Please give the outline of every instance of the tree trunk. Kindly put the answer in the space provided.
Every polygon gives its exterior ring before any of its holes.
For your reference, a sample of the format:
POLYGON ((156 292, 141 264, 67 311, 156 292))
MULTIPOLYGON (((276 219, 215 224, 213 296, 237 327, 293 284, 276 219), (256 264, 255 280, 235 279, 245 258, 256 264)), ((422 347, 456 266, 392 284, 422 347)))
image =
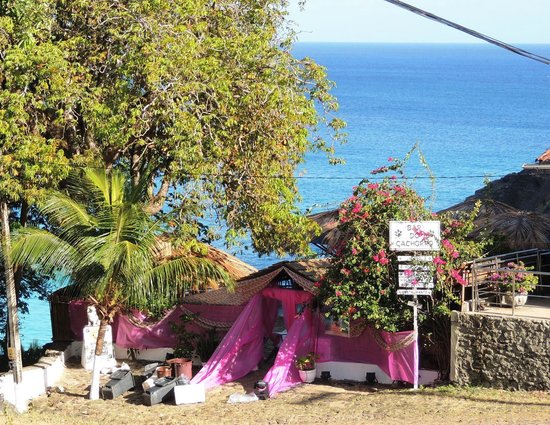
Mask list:
POLYGON ((92 374, 92 380, 90 388, 89 399, 92 400, 99 400, 100 371, 105 363, 105 359, 102 355, 105 338, 106 331, 109 324, 109 317, 105 317, 101 320, 96 343, 96 344, 92 374))
POLYGON ((11 247, 11 241, 9 221, 9 208, 6 202, 0 202, 0 214, 2 241, 2 248, 4 259, 6 290, 8 313, 9 344, 8 345, 11 356, 10 360, 13 360, 13 371, 14 381, 17 385, 22 382, 22 369, 21 346, 19 330, 19 323, 17 309, 17 301, 14 275, 10 257, 11 247))

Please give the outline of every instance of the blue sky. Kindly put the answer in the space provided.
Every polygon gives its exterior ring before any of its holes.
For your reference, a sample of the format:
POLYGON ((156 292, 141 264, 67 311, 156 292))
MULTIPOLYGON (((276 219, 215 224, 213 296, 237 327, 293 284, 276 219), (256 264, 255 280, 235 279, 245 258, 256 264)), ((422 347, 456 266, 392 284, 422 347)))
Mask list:
MULTIPOLYGON (((466 43, 482 41, 443 25, 424 18, 381 0, 307 0, 304 11, 299 11, 298 0, 290 0, 290 17, 296 24, 300 41, 365 42, 423 42, 466 43)), ((531 43, 550 43, 550 0, 401 0, 410 4, 505 42, 522 44, 531 43)))

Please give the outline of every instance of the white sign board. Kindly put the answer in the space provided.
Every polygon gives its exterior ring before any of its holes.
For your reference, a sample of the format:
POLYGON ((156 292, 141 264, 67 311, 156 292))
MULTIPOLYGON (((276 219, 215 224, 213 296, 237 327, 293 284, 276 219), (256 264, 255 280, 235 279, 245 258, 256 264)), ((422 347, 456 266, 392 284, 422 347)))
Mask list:
MULTIPOLYGON (((81 365, 87 370, 92 370, 94 362, 96 343, 99 330, 99 326, 85 326, 83 330, 83 341, 81 353, 81 365)), ((104 361, 103 366, 114 366, 117 364, 113 354, 112 333, 111 326, 107 326, 104 341, 102 356, 104 361)))
POLYGON ((432 262, 433 260, 433 256, 429 255, 419 256, 403 255, 399 255, 397 258, 399 262, 432 262))
POLYGON ((413 287, 422 288, 434 288, 433 278, 432 274, 425 274, 417 273, 410 276, 406 275, 405 273, 399 272, 398 277, 398 283, 400 288, 415 288, 413 287))
POLYGON ((440 247, 440 221, 419 221, 415 222, 405 221, 390 221, 389 226, 389 239, 390 245, 389 249, 395 251, 437 251, 440 247))
POLYGON ((432 290, 428 289, 398 289, 397 292, 398 295, 430 295, 432 294, 432 290))

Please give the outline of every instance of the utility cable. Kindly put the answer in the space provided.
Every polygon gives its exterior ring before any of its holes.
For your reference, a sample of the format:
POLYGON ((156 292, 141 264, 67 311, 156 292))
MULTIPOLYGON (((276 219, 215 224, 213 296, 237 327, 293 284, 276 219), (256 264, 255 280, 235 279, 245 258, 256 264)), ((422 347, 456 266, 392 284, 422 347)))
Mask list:
POLYGON ((407 10, 426 18, 443 24, 480 39, 517 54, 536 61, 549 65, 550 63, 550 59, 527 51, 503 42, 494 38, 483 34, 453 22, 429 12, 411 5, 398 0, 383 0, 389 3, 407 10))

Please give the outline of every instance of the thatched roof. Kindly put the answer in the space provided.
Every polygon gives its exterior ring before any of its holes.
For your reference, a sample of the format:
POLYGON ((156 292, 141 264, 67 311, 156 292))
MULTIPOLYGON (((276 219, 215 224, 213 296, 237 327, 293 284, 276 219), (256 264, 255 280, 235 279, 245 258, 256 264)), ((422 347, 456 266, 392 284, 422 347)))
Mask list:
POLYGON ((313 260, 287 261, 278 263, 250 275, 238 281, 234 291, 233 292, 224 287, 219 289, 191 295, 186 297, 183 302, 193 304, 232 305, 242 305, 249 301, 253 296, 271 283, 282 277, 289 277, 298 285, 306 291, 313 292, 315 282, 323 276, 329 263, 326 259, 315 259, 313 260))
POLYGON ((516 251, 534 248, 539 248, 541 249, 550 248, 550 216, 529 212, 516 210, 495 215, 487 219, 485 226, 479 226, 472 234, 474 237, 480 234, 484 227, 490 233, 502 236, 507 247, 512 250, 516 251))
POLYGON ((161 252, 163 258, 170 259, 174 259, 184 255, 201 256, 208 259, 225 269, 233 279, 237 280, 247 276, 258 271, 256 268, 244 262, 231 254, 209 245, 205 245, 205 250, 204 254, 194 253, 187 253, 180 249, 174 248, 170 242, 166 240, 160 240, 159 245, 161 252))
POLYGON ((342 232, 338 228, 339 210, 335 209, 307 216, 308 218, 316 222, 321 227, 322 231, 320 235, 312 240, 311 243, 329 253, 334 252, 338 244, 343 238, 342 232))
MULTIPOLYGON (((208 245, 203 257, 222 267, 234 280, 238 280, 258 271, 256 268, 246 263, 234 256, 214 247, 208 245)), ((174 249, 169 241, 165 239, 158 239, 158 247, 161 257, 165 259, 174 259, 185 254, 180 250, 174 249)), ((79 298, 81 295, 77 285, 74 284, 55 291, 58 296, 65 296, 74 299, 79 298)), ((219 286, 219 282, 209 280, 205 286, 217 289, 219 286)), ((200 254, 193 253, 189 255, 199 256, 200 254)))
MULTIPOLYGON (((515 212, 519 210, 509 205, 499 201, 491 200, 483 200, 478 214, 478 219, 480 218, 491 217, 498 214, 510 212, 515 212)), ((438 213, 456 212, 460 212, 469 213, 474 209, 477 199, 469 199, 460 203, 440 211, 438 213)))

